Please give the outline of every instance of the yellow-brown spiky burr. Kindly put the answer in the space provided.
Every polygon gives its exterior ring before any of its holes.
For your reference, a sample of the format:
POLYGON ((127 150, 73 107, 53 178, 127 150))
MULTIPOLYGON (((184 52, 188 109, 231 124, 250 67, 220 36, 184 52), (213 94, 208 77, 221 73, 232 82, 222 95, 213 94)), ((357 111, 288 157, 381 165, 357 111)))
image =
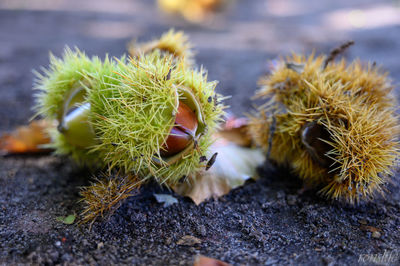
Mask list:
POLYGON ((393 86, 387 74, 374 64, 364 64, 357 60, 348 64, 344 59, 337 62, 332 61, 333 57, 311 55, 307 56, 294 54, 276 61, 271 74, 260 80, 261 87, 255 98, 264 99, 266 103, 258 107, 258 112, 250 118, 250 133, 256 143, 264 149, 269 159, 282 166, 288 166, 309 185, 323 188, 319 191, 329 198, 340 199, 353 203, 370 199, 378 192, 382 192, 382 185, 389 181, 399 152, 398 131, 398 118, 395 112, 397 103, 391 93, 393 86))

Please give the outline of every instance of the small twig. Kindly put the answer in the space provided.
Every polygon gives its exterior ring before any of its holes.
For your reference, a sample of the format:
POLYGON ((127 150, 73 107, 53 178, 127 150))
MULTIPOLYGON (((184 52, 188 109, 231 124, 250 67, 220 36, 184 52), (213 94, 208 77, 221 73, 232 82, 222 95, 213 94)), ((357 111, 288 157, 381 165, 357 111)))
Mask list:
POLYGON ((333 49, 330 53, 328 58, 325 60, 324 64, 323 69, 326 69, 327 65, 331 62, 340 54, 344 52, 344 51, 355 43, 354 41, 348 41, 337 48, 333 49))

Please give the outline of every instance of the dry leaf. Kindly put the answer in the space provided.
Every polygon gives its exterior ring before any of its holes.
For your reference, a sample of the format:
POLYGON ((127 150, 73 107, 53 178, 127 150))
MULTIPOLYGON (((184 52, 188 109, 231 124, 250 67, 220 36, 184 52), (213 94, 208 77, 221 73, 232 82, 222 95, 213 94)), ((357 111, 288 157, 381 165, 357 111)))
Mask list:
POLYGON ((246 118, 237 118, 233 116, 232 116, 227 119, 227 120, 223 128, 218 132, 217 137, 223 138, 223 139, 227 141, 232 142, 240 146, 246 147, 250 147, 252 144, 252 140, 249 134, 247 133, 248 131, 247 125, 248 121, 246 118))
POLYGON ((198 256, 197 256, 194 262, 193 266, 229 266, 230 264, 224 262, 219 260, 207 257, 200 255, 198 256))
POLYGON ((189 235, 184 235, 179 241, 178 239, 177 245, 192 246, 197 244, 201 244, 201 240, 193 236, 189 235))
POLYGON ((224 129, 218 132, 219 135, 226 140, 234 143, 240 146, 246 147, 250 147, 252 143, 250 136, 246 134, 247 130, 247 125, 244 125, 239 127, 228 130, 224 129))
MULTIPOLYGON (((216 160, 212 167, 207 171, 201 171, 189 177, 188 182, 183 183, 178 185, 173 188, 175 192, 183 196, 189 196, 197 205, 210 198, 217 198, 226 194, 233 189, 243 185, 250 178, 257 179, 257 167, 263 163, 265 159, 264 153, 259 149, 255 149, 243 147, 236 145, 237 141, 232 141, 224 137, 225 135, 217 133, 219 139, 211 146, 207 157, 210 158, 212 154, 218 153, 216 160)), ((225 126, 223 130, 229 132, 229 127, 225 126)), ((230 128, 236 131, 237 127, 234 126, 230 128)), ((237 126, 244 128, 243 124, 237 126)), ((228 133, 230 136, 235 134, 228 133)))
POLYGON ((172 14, 178 14, 182 16, 189 21, 194 22, 201 22, 208 18, 214 14, 228 4, 229 1, 225 0, 158 0, 158 5, 162 11, 172 14))
POLYGON ((76 215, 72 214, 65 217, 63 216, 56 217, 56 220, 65 224, 71 225, 72 224, 73 224, 76 218, 76 215))
POLYGON ((360 228, 361 230, 366 231, 372 232, 372 233, 381 231, 381 229, 371 226, 367 225, 361 225, 360 228))
POLYGON ((10 134, 5 134, 0 137, 0 154, 6 155, 11 154, 38 153, 42 153, 51 151, 48 149, 43 147, 42 145, 50 143, 50 138, 47 133, 47 129, 51 126, 50 123, 44 120, 32 121, 28 126, 21 126, 16 129, 10 134))
POLYGON ((169 194, 153 194, 155 197, 158 203, 164 203, 163 207, 167 207, 176 203, 178 203, 178 200, 176 198, 169 194))

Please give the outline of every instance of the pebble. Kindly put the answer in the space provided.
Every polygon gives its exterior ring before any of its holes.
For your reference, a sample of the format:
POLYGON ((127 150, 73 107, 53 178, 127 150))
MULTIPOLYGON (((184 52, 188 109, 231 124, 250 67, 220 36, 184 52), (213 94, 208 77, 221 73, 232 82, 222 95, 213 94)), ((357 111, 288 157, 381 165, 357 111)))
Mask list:
POLYGON ((82 245, 85 246, 89 246, 89 244, 88 240, 84 239, 82 241, 82 245))
POLYGON ((197 231, 199 235, 204 237, 205 236, 207 235, 207 231, 205 226, 204 225, 200 225, 197 227, 197 231))
POLYGON ((380 238, 381 237, 381 233, 379 231, 376 231, 372 232, 372 237, 375 238, 380 238))
POLYGON ((293 195, 288 195, 287 198, 287 204, 291 206, 295 205, 297 201, 297 197, 293 195))
POLYGON ((277 263, 278 261, 279 260, 271 259, 271 258, 267 260, 264 264, 265 265, 272 265, 277 263))
POLYGON ((70 261, 74 258, 68 253, 64 253, 66 254, 62 255, 61 260, 65 262, 66 261, 70 261))
POLYGON ((357 221, 359 222, 359 223, 363 225, 367 225, 367 221, 363 219, 361 219, 357 221))
POLYGON ((165 244, 168 245, 169 245, 173 242, 172 241, 171 237, 167 237, 165 240, 165 244))
POLYGON ((335 260, 331 257, 329 256, 324 257, 322 259, 323 265, 329 266, 333 266, 335 264, 335 260))
POLYGON ((278 199, 281 199, 285 197, 285 192, 283 191, 278 191, 276 195, 277 200, 278 199))
POLYGON ((54 251, 49 254, 52 261, 57 261, 59 257, 59 252, 58 251, 54 251))
POLYGON ((197 244, 201 244, 201 240, 193 236, 189 235, 184 235, 179 241, 178 239, 177 245, 189 246, 193 246, 197 244))

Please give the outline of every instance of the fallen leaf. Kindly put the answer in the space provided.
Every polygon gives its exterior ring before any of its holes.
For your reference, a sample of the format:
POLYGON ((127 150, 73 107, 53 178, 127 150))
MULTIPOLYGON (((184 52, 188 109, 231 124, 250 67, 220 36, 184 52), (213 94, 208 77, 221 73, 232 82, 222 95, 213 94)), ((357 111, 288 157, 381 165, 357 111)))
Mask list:
POLYGON ((186 235, 181 238, 181 239, 177 241, 177 245, 192 246, 196 245, 197 244, 201 244, 201 240, 193 236, 189 235, 186 235))
POLYGON ((360 229, 364 231, 368 231, 372 233, 372 237, 375 238, 380 238, 381 236, 381 229, 371 226, 362 224, 360 227, 360 229))
POLYGON ((373 233, 374 232, 381 231, 381 229, 371 226, 367 225, 362 225, 361 224, 360 229, 364 231, 368 231, 373 233))
POLYGON ((380 238, 381 237, 381 233, 379 231, 375 231, 372 233, 372 237, 375 238, 380 238))
MULTIPOLYGON (((173 187, 173 189, 177 194, 191 198, 197 205, 210 198, 218 198, 228 193, 233 189, 242 186, 248 179, 257 179, 257 167, 265 161, 265 157, 263 151, 259 149, 243 147, 237 145, 238 141, 232 140, 240 138, 237 136, 233 139, 223 137, 227 135, 218 133, 213 137, 218 138, 209 150, 207 156, 211 160, 213 154, 218 153, 215 162, 209 170, 206 169, 188 177, 188 181, 173 187)), ((225 131, 235 130, 239 127, 245 126, 247 121, 243 119, 232 118, 234 119, 228 119, 223 129, 225 131)), ((247 135, 246 132, 241 132, 240 135, 247 135)))
POLYGON ((239 127, 231 129, 224 129, 218 132, 219 135, 223 138, 240 146, 246 147, 250 147, 252 145, 252 141, 250 136, 246 134, 247 130, 247 125, 244 125, 239 127))
POLYGON ((46 130, 51 126, 50 123, 45 120, 32 121, 28 126, 21 126, 16 129, 10 134, 5 134, 0 137, 0 154, 5 155, 13 154, 36 153, 44 153, 51 151, 47 148, 43 147, 44 144, 50 144, 50 138, 46 130))
POLYGON ((98 244, 97 242, 97 248, 98 250, 103 248, 104 247, 104 243, 103 242, 99 242, 98 244))
POLYGON ((204 256, 201 255, 197 256, 194 262, 193 266, 228 266, 231 265, 227 263, 216 259, 211 258, 204 256))
POLYGON ((178 200, 171 195, 167 194, 154 194, 155 197, 158 203, 164 203, 163 207, 167 207, 176 203, 178 203, 178 200))
POLYGON ((61 216, 57 217, 56 220, 65 224, 69 224, 67 225, 73 224, 76 218, 76 216, 74 215, 69 215, 65 217, 61 216))
POLYGON ((218 132, 216 136, 225 140, 244 147, 250 147, 252 144, 252 140, 249 134, 248 133, 248 125, 247 127, 248 120, 245 118, 237 118, 233 116, 229 116, 226 121, 225 124, 222 129, 218 132))
POLYGON ((218 151, 218 155, 214 164, 208 171, 203 170, 188 178, 188 181, 173 187, 173 190, 180 195, 190 197, 197 205, 210 198, 217 198, 226 194, 233 189, 243 185, 248 179, 257 179, 257 167, 263 163, 265 159, 264 153, 259 149, 254 149, 241 147, 225 140, 221 139, 211 146, 209 154, 213 154, 218 151))

